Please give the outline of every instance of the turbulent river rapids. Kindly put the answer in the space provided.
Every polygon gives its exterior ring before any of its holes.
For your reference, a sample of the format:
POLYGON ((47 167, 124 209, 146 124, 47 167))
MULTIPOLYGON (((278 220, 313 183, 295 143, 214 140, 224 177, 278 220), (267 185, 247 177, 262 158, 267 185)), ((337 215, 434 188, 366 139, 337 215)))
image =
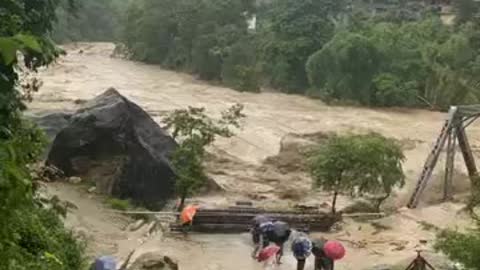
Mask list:
MULTIPOLYGON (((218 140, 210 151, 222 156, 235 157, 236 161, 228 163, 228 168, 214 168, 215 178, 225 191, 225 195, 217 200, 226 200, 253 192, 267 193, 278 188, 309 188, 311 184, 306 177, 281 172, 269 171, 274 179, 265 178, 259 179, 250 168, 258 168, 266 158, 277 155, 281 150, 282 140, 289 134, 308 134, 322 132, 363 132, 374 131, 396 139, 403 144, 406 158, 404 166, 407 177, 407 185, 397 196, 394 205, 401 207, 421 170, 425 158, 445 118, 445 114, 418 110, 377 110, 351 107, 327 106, 320 101, 299 96, 270 92, 257 94, 240 92, 199 81, 189 75, 164 70, 159 67, 111 57, 114 45, 107 43, 66 45, 68 54, 46 69, 40 70, 39 75, 44 84, 28 108, 31 113, 60 110, 67 111, 75 110, 79 100, 88 100, 112 87, 142 107, 159 123, 168 111, 189 106, 204 107, 214 116, 235 103, 244 104, 246 117, 242 130, 237 130, 234 138, 218 140)), ((367 223, 347 222, 339 232, 327 235, 344 241, 348 249, 346 258, 338 264, 337 270, 357 270, 380 263, 395 263, 411 259, 421 238, 429 243, 424 249, 429 249, 435 234, 422 231, 417 223, 424 221, 440 226, 453 226, 460 220, 455 214, 459 207, 453 204, 443 204, 412 211, 405 211, 390 217, 391 230, 379 233, 367 223)), ((251 249, 250 236, 246 233, 238 235, 198 235, 163 237, 148 240, 141 248, 146 249, 160 249, 178 259, 182 270, 255 270, 263 268, 250 258, 251 249)), ((85 232, 90 240, 88 252, 92 255, 113 254, 123 258, 134 248, 140 245, 137 236, 124 232, 120 226, 119 217, 106 214, 101 203, 77 190, 61 184, 56 184, 51 187, 52 192, 72 201, 80 208, 67 219, 67 225, 85 232)), ((439 194, 442 171, 434 173, 434 180, 427 197, 434 200, 439 194)), ((469 127, 473 149, 480 144, 480 126, 476 124, 469 127)), ((280 270, 295 269, 295 261, 288 251, 280 270)), ((459 158, 457 183, 468 182, 459 158)), ((308 194, 308 200, 324 200, 316 194, 308 194)), ((459 183, 457 192, 468 190, 468 186, 459 183)))

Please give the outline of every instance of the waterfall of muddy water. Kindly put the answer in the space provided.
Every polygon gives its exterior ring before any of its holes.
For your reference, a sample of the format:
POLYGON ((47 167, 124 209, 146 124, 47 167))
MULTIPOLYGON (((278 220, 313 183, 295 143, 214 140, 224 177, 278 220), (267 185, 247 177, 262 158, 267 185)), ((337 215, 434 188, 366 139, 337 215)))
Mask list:
MULTIPOLYGON (((213 116, 237 102, 245 105, 246 118, 243 127, 234 138, 218 140, 210 151, 218 157, 235 159, 235 162, 217 162, 210 170, 217 182, 227 190, 221 196, 205 198, 214 204, 227 204, 238 197, 253 193, 269 195, 281 188, 288 192, 303 187, 303 196, 290 203, 311 201, 318 203, 330 201, 330 197, 308 191, 312 185, 306 174, 293 174, 269 168, 263 178, 256 170, 265 158, 279 153, 281 140, 289 133, 302 134, 321 132, 358 132, 375 131, 398 140, 404 145, 406 158, 404 168, 407 175, 407 184, 397 203, 402 203, 421 171, 423 163, 445 119, 445 114, 418 110, 375 110, 364 108, 326 106, 319 101, 300 96, 271 93, 254 94, 237 92, 227 88, 214 86, 198 81, 187 75, 164 70, 159 67, 109 57, 113 49, 112 43, 66 45, 68 55, 38 74, 45 84, 29 106, 29 110, 34 113, 56 110, 75 110, 79 100, 87 100, 113 86, 127 97, 141 106, 158 122, 169 111, 190 106, 204 106, 213 116)), ((347 257, 335 268, 339 270, 355 270, 381 263, 395 263, 413 257, 421 239, 428 244, 422 248, 430 249, 436 234, 422 229, 417 223, 427 222, 440 227, 456 226, 466 218, 456 214, 463 205, 449 204, 429 206, 415 210, 404 210, 388 218, 388 229, 380 232, 368 223, 347 222, 339 232, 326 235, 344 242, 347 247, 347 257)), ((182 270, 254 270, 262 268, 250 258, 251 248, 248 235, 190 235, 188 240, 176 237, 149 240, 141 248, 166 250, 178 259, 182 270)), ((107 213, 100 201, 67 185, 53 183, 50 187, 60 198, 70 200, 79 207, 67 216, 67 225, 85 232, 89 239, 89 255, 113 254, 122 259, 134 248, 138 246, 141 236, 123 230, 122 218, 107 213)), ((464 166, 459 154, 457 161, 456 187, 460 192, 468 189, 464 166)), ((443 174, 440 165, 428 189, 430 195, 441 196, 441 181, 443 174)), ((477 154, 480 136, 479 121, 469 127, 470 142, 477 154)), ((294 260, 288 252, 280 269, 294 269, 294 260)), ((271 202, 280 207, 287 205, 289 201, 272 197, 271 202)), ((443 158, 439 164, 444 164, 443 158)))

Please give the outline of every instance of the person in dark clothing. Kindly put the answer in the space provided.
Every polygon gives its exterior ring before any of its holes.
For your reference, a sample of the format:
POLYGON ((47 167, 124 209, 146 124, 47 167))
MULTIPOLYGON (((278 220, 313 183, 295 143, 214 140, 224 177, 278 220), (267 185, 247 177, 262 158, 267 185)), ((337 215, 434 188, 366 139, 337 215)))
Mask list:
POLYGON ((287 242, 291 234, 291 230, 289 226, 286 222, 280 221, 274 221, 273 224, 272 230, 271 230, 267 232, 267 236, 269 241, 274 243, 281 248, 277 255, 277 263, 281 264, 281 259, 283 255, 284 244, 287 242))
POLYGON ((267 235, 273 227, 273 223, 270 218, 263 215, 259 215, 254 217, 252 226, 251 231, 252 236, 252 240, 254 244, 254 249, 251 256, 255 259, 261 249, 267 247, 269 244, 269 239, 267 235))
POLYGON ((326 255, 323 249, 323 248, 327 241, 325 238, 319 238, 321 239, 316 239, 312 241, 312 254, 314 255, 315 259, 315 270, 334 270, 334 261, 328 257, 326 255))
POLYGON ((310 256, 312 249, 312 243, 306 233, 301 232, 297 232, 291 237, 293 238, 291 247, 292 251, 293 254, 297 261, 297 270, 304 270, 306 262, 306 259, 310 256))

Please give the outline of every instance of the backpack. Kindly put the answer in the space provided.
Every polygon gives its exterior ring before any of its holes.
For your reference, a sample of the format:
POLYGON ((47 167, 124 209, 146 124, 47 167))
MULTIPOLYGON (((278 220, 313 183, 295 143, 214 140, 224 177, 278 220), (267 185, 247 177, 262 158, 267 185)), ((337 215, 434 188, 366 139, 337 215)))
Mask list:
POLYGON ((284 222, 280 221, 277 221, 273 223, 273 228, 271 238, 274 242, 278 241, 279 242, 286 242, 288 239, 290 235, 291 231, 288 224, 284 222))

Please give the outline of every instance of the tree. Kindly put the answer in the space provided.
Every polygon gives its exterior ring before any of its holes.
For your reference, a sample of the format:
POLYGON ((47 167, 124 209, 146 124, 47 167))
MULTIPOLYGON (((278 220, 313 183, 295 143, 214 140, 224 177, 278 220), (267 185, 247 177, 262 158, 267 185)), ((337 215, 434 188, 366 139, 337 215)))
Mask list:
POLYGON ((124 0, 88 0, 78 1, 73 8, 66 0, 62 0, 62 2, 56 10, 57 19, 52 30, 52 37, 57 42, 86 41, 116 41, 120 40, 122 22, 128 1, 124 0))
POLYGON ((461 24, 474 20, 476 15, 477 16, 479 11, 479 7, 476 1, 472 0, 458 0, 453 2, 454 9, 455 13, 455 23, 457 24, 461 24))
POLYGON ((240 120, 246 116, 242 113, 243 105, 237 104, 222 112, 220 120, 214 120, 206 115, 204 108, 199 108, 189 107, 188 109, 176 110, 164 119, 167 128, 171 130, 173 138, 180 144, 172 157, 172 166, 177 177, 176 182, 176 187, 177 193, 180 197, 180 201, 179 210, 183 209, 184 203, 186 198, 194 194, 200 188, 204 186, 208 178, 203 167, 203 163, 206 152, 206 147, 214 142, 216 137, 230 137, 234 135, 230 128, 240 128, 240 120))
POLYGON ((255 72, 255 46, 242 42, 251 39, 251 35, 248 30, 247 20, 251 17, 255 9, 254 0, 174 0, 154 1, 144 0, 131 3, 127 11, 124 39, 127 46, 132 52, 134 59, 161 65, 165 67, 194 73, 202 79, 220 81, 242 91, 252 87, 254 91, 258 88, 256 77, 251 74, 255 72), (243 43, 248 46, 240 47, 243 43))
POLYGON ((276 0, 262 8, 263 12, 257 15, 259 45, 258 58, 262 63, 264 75, 272 86, 287 92, 302 93, 309 87, 305 65, 309 56, 323 47, 334 35, 334 24, 331 18, 344 11, 346 6, 344 1, 332 0, 276 0))
POLYGON ((352 33, 344 32, 338 34, 319 51, 311 55, 306 65, 306 67, 310 83, 316 90, 320 92, 320 96, 336 99, 357 101, 363 104, 368 105, 372 103, 372 81, 379 68, 380 62, 380 54, 378 50, 372 42, 364 36, 352 33))
POLYGON ((57 213, 39 206, 34 196, 33 184, 27 165, 38 160, 43 146, 42 133, 22 117, 22 111, 26 109, 25 103, 29 100, 29 92, 38 90, 38 83, 33 81, 25 85, 20 84, 20 68, 25 72, 34 72, 38 67, 48 65, 61 53, 47 36, 55 20, 55 10, 60 2, 56 0, 37 1, 23 0, 7 0, 0 3, 0 164, 0 270, 49 269, 54 270, 83 269, 83 247, 64 227, 57 213), (19 66, 19 59, 23 59, 25 68, 19 66), (24 58, 17 58, 18 53, 22 54, 24 58))
POLYGON ((403 186, 405 177, 403 173, 402 164, 404 157, 400 147, 394 140, 386 138, 375 133, 364 135, 335 136, 329 139, 326 144, 318 146, 312 153, 309 159, 310 170, 313 178, 315 186, 323 188, 324 190, 333 192, 332 207, 332 212, 336 213, 336 206, 337 196, 341 193, 347 193, 352 195, 381 194, 382 196, 376 200, 376 207, 379 209, 384 200, 390 196, 395 186, 403 186))
POLYGON ((425 97, 433 104, 440 108, 445 109, 454 104, 477 104, 480 100, 480 93, 478 89, 480 71, 479 68, 478 49, 474 48, 471 37, 475 35, 469 26, 462 26, 457 33, 453 34, 444 42, 436 47, 435 56, 431 62, 431 72, 428 79, 428 83, 425 88, 425 97))
POLYGON ((312 55, 307 63, 307 67, 311 88, 310 92, 324 98, 357 103, 373 106, 427 106, 431 108, 444 109, 453 104, 467 104, 478 103, 480 93, 477 89, 479 73, 478 56, 480 45, 476 23, 470 22, 454 27, 443 24, 439 18, 432 17, 421 21, 405 22, 388 22, 364 21, 360 24, 356 21, 349 25, 345 19, 340 31, 320 50, 312 55))
POLYGON ((253 39, 249 40, 245 39, 239 41, 232 46, 222 66, 222 81, 228 86, 240 91, 259 92, 260 88, 259 76, 259 72, 256 66, 257 65, 256 60, 255 49, 253 39))

